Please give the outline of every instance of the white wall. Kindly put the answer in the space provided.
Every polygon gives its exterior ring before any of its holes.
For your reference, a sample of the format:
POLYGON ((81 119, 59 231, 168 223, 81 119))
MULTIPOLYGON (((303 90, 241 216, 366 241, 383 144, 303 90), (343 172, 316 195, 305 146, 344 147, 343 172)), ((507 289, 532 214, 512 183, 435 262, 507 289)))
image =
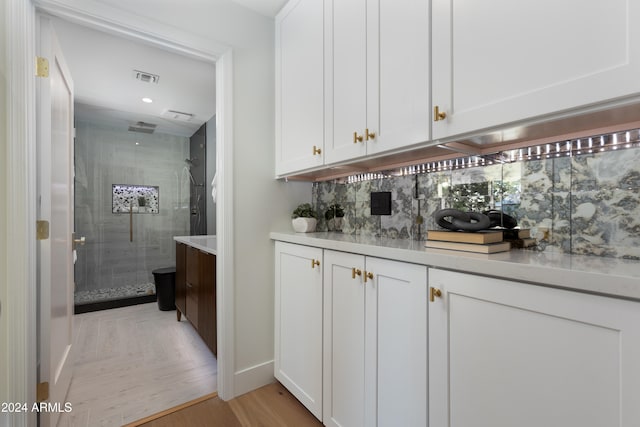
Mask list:
POLYGON ((226 0, 211 2, 157 2, 149 9, 147 0, 59 0, 56 4, 61 4, 135 28, 208 52, 214 51, 223 52, 225 46, 233 48, 233 168, 233 205, 235 258, 233 290, 235 294, 234 366, 235 376, 234 394, 240 394, 264 384, 272 379, 273 369, 273 246, 268 236, 271 230, 290 226, 290 213, 299 202, 310 200, 310 183, 282 183, 274 180, 274 21, 226 0))

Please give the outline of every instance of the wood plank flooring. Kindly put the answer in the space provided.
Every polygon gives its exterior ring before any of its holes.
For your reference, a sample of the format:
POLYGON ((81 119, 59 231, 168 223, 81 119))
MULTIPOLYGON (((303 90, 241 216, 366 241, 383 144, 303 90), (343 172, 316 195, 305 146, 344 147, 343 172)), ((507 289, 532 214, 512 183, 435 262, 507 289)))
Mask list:
POLYGON ((66 401, 72 403, 73 411, 60 417, 59 426, 103 427, 120 426, 211 393, 217 390, 217 361, 186 319, 177 323, 175 311, 159 311, 156 303, 139 305, 75 315, 74 346, 75 364, 74 375, 66 401))
POLYGON ((321 427, 322 423, 318 420, 279 383, 274 383, 226 402, 216 397, 200 401, 192 405, 151 420, 143 420, 131 424, 124 427, 173 427, 178 426, 201 427, 248 427, 252 426, 269 427, 321 427))

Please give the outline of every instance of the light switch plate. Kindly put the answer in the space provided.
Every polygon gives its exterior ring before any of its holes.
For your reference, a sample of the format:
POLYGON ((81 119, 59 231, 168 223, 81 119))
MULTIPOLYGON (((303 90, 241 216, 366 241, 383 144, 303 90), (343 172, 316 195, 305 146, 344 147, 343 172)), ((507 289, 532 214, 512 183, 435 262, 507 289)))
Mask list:
POLYGON ((371 215, 391 215, 391 192, 371 192, 371 201, 370 205, 371 209, 371 215))

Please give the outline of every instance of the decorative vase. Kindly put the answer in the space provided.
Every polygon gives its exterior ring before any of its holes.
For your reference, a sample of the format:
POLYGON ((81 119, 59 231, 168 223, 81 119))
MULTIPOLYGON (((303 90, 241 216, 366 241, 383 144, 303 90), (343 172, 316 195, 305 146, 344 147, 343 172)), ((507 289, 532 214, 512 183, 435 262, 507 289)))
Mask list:
POLYGON ((299 232, 314 232, 316 228, 317 222, 318 221, 314 218, 303 217, 299 217, 292 220, 292 224, 294 231, 299 232))

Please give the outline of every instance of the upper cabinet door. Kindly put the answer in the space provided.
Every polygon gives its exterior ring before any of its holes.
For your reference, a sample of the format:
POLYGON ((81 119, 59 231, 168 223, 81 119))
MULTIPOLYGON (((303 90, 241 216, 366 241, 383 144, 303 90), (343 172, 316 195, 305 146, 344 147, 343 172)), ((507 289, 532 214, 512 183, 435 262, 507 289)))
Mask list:
POLYGON ((326 0, 327 30, 327 53, 325 61, 326 71, 326 135, 325 142, 326 154, 325 159, 326 163, 333 163, 366 155, 366 146, 363 134, 366 127, 367 77, 367 51, 366 47, 367 15, 367 0, 326 0))
POLYGON ((276 18, 276 176, 323 165, 324 152, 324 2, 320 0, 295 0, 289 2, 276 18))
POLYGON ((367 32, 367 130, 376 136, 367 140, 367 151, 368 155, 425 142, 430 140, 430 27, 429 0, 369 0, 367 4, 368 23, 367 32))
POLYGON ((428 0, 341 0, 327 2, 327 55, 325 59, 326 75, 326 115, 325 164, 334 163, 425 142, 430 139, 430 73, 429 69, 430 37, 430 25, 429 4, 428 0))
POLYGON ((509 0, 474 1, 470 0, 432 0, 433 28, 433 106, 446 113, 446 117, 433 123, 433 139, 457 135, 617 99, 640 92, 640 27, 636 24, 640 18, 640 2, 625 0, 586 3, 580 0, 544 0, 529 2, 516 2, 509 0))

